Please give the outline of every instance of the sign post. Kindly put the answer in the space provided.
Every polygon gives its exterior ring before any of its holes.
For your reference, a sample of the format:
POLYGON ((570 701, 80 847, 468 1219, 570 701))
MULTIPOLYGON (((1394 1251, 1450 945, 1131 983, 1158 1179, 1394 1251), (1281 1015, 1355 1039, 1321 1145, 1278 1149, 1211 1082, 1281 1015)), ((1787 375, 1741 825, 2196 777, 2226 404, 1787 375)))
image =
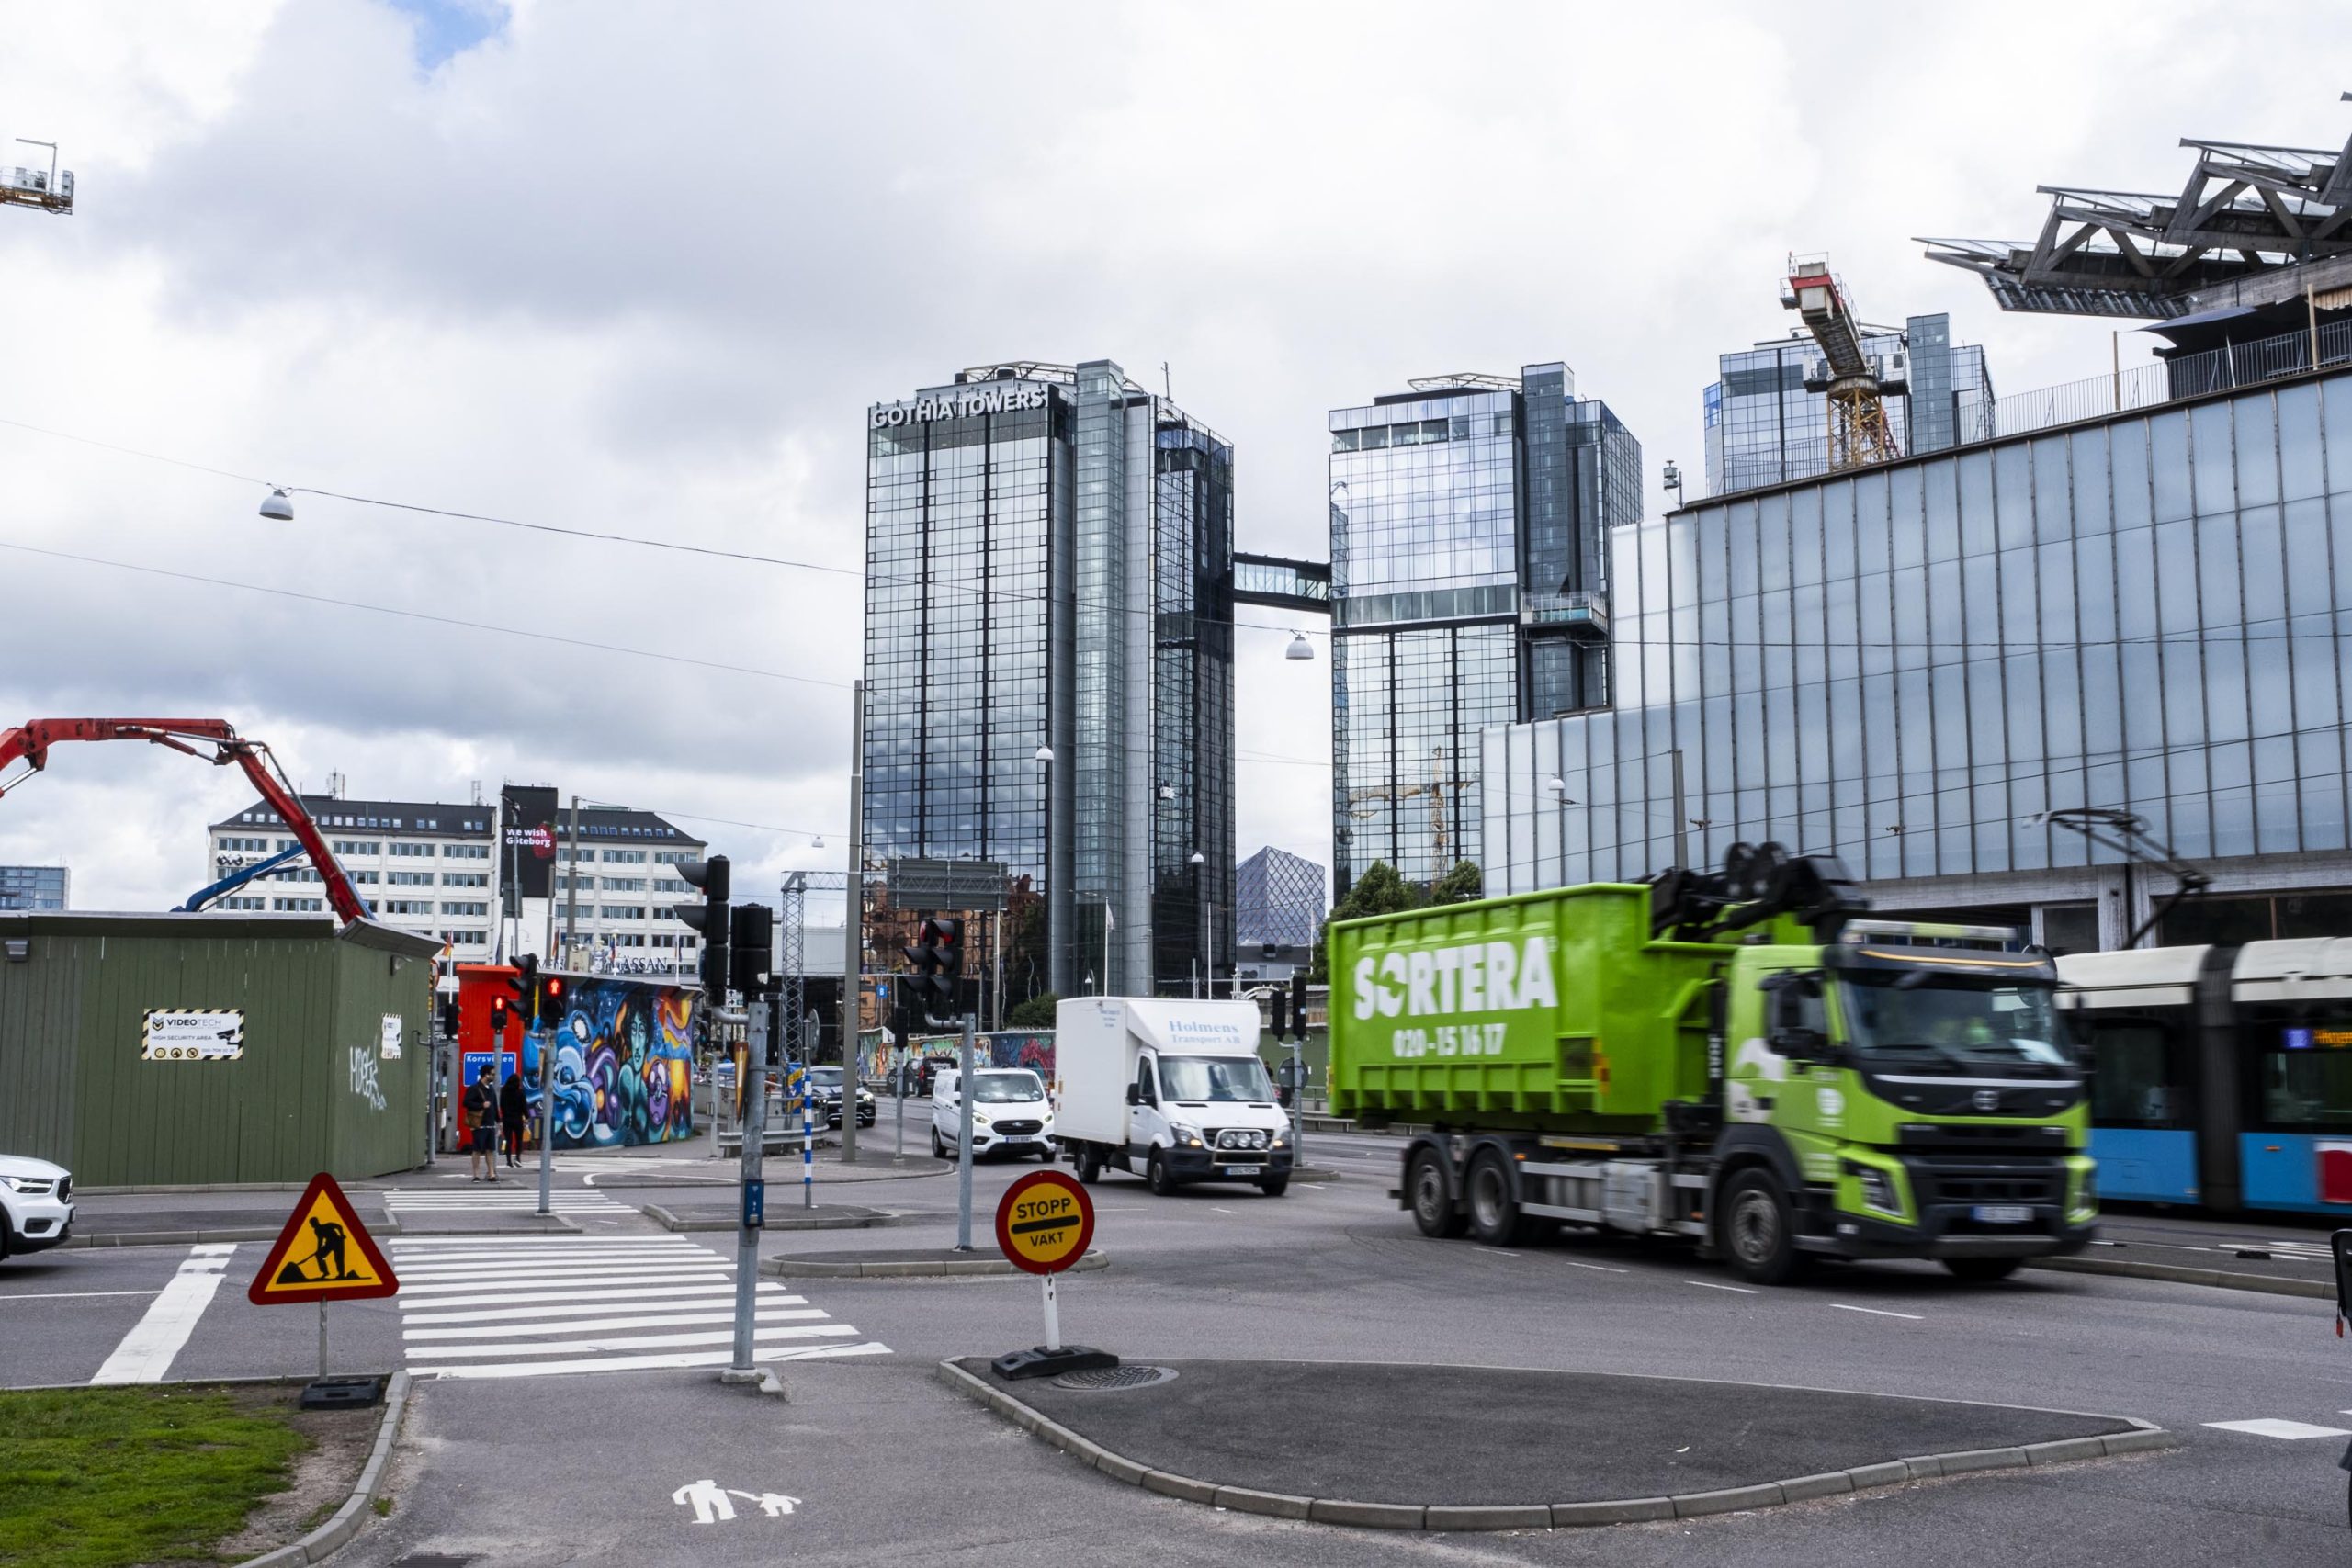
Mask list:
POLYGON ((1080 1346, 1064 1347, 1060 1338, 1056 1277, 1082 1259, 1094 1234, 1094 1213, 1090 1195, 1075 1178, 1057 1170, 1042 1170, 1026 1175, 1011 1185, 1001 1199, 995 1217, 996 1238, 1001 1253, 1019 1269, 1041 1276, 1046 1344, 1030 1349, 1014 1351, 995 1359, 991 1366, 1000 1376, 1009 1379, 1045 1377, 1077 1371, 1118 1367, 1116 1355, 1080 1346))
POLYGON ((312 1178, 248 1288, 248 1300, 260 1306, 316 1302, 319 1308, 320 1378, 305 1389, 301 1400, 304 1408, 372 1403, 380 1395, 383 1379, 377 1376, 329 1378, 325 1304, 331 1300, 383 1298, 398 1293, 399 1280, 332 1176, 322 1171, 312 1178))

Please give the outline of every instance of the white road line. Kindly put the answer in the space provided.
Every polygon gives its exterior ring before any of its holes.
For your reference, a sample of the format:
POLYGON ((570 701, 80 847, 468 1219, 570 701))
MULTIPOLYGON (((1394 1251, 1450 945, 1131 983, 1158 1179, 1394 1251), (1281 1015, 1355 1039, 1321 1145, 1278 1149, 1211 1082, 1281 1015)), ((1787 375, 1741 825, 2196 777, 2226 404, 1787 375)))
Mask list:
POLYGON ((598 1272, 552 1278, 429 1282, 413 1285, 402 1282, 401 1296, 445 1294, 477 1291, 487 1288, 536 1288, 541 1294, 563 1292, 573 1285, 612 1286, 635 1283, 650 1284, 690 1281, 697 1279, 731 1278, 734 1271, 732 1264, 716 1264, 707 1267, 683 1268, 654 1272, 598 1272))
POLYGON ((0 1294, 0 1305, 14 1301, 42 1299, 74 1299, 94 1297, 137 1296, 151 1296, 162 1293, 159 1290, 37 1292, 0 1294))
POLYGON ((394 1248, 428 1250, 503 1249, 560 1249, 563 1247, 661 1246, 675 1244, 684 1238, 674 1235, 627 1235, 593 1238, 571 1233, 533 1233, 515 1234, 395 1236, 387 1239, 394 1248))
POLYGON ((552 1300, 577 1302, 631 1300, 722 1293, 731 1295, 732 1282, 722 1279, 704 1285, 617 1286, 593 1290, 539 1289, 496 1286, 481 1294, 412 1300, 405 1289, 397 1299, 404 1312, 415 1307, 438 1309, 506 1304, 544 1304, 552 1300))
POLYGON ((1924 1321, 1922 1314, 1913 1314, 1843 1303, 1832 1303, 1837 1309, 1915 1321, 1924 1321))
POLYGON ((218 1290, 235 1244, 205 1244, 195 1247, 187 1260, 90 1381, 93 1385, 162 1382, 218 1290))
POLYGON ((1223 1213, 1230 1214, 1239 1213, 1232 1209, 1211 1205, 1214 1212, 1223 1213))
MULTIPOLYGON (((651 1370, 724 1366, 732 1362, 732 1349, 720 1351, 606 1358, 507 1365, 412 1369, 418 1373, 441 1379, 492 1379, 567 1374, 579 1372, 651 1370)), ((863 1355, 886 1355, 891 1353, 885 1344, 870 1341, 854 1345, 801 1347, 774 1346, 754 1348, 754 1362, 769 1362, 863 1355)))
POLYGON ((1509 1250, 1480 1246, 1475 1246, 1474 1250, 1493 1255, 1516 1258, 1521 1255, 1516 1252, 1509 1250))
MULTIPOLYGON (((497 1344, 410 1347, 405 1353, 412 1358, 461 1357, 469 1358, 508 1357, 559 1353, 599 1353, 616 1350, 654 1349, 702 1346, 732 1345, 732 1329, 720 1331, 557 1340, 520 1341, 497 1344)), ((853 1337, 860 1331, 846 1324, 825 1323, 754 1327, 755 1340, 771 1340, 853 1337)))
MULTIPOLYGON (((687 1268, 707 1267, 712 1260, 712 1254, 697 1250, 644 1257, 530 1259, 526 1265, 532 1279, 573 1278, 588 1274, 670 1266, 687 1268)), ((519 1265, 512 1259, 503 1261, 482 1260, 460 1264, 419 1264, 400 1269, 402 1280, 462 1280, 475 1278, 513 1278, 519 1265)))
POLYGON ((2208 1427, 2289 1440, 2352 1436, 2346 1431, 2298 1421, 2270 1418, 2203 1423, 2208 1427))
MULTIPOLYGON (((404 1336, 410 1341, 475 1339, 537 1331, 538 1327, 577 1334, 634 1328, 697 1327, 731 1324, 735 1318, 731 1310, 684 1312, 669 1311, 641 1315, 567 1320, 537 1325, 503 1322, 463 1327, 424 1328, 414 1326, 420 1320, 413 1318, 402 1321, 404 1336)), ((772 1307, 763 1304, 755 1314, 757 1323, 820 1320, 828 1315, 819 1309, 772 1307)))
POLYGON ((1759 1290, 1714 1282, 1685 1279, 1684 1283, 1699 1287, 1754 1295, 1762 1293, 1759 1290))
MULTIPOLYGON (((403 1325, 576 1317, 613 1312, 690 1311, 732 1304, 733 1288, 731 1282, 678 1295, 662 1295, 649 1300, 631 1292, 628 1299, 581 1303, 573 1301, 560 1304, 517 1304, 447 1312, 417 1312, 402 1317, 403 1325)), ((769 1292, 776 1288, 763 1286, 759 1297, 762 1305, 806 1305, 806 1297, 769 1292)))
POLYGON ((1566 1258, 1555 1259, 1566 1266, 1621 1274, 1631 1272, 1627 1269, 1590 1264, 1566 1258))

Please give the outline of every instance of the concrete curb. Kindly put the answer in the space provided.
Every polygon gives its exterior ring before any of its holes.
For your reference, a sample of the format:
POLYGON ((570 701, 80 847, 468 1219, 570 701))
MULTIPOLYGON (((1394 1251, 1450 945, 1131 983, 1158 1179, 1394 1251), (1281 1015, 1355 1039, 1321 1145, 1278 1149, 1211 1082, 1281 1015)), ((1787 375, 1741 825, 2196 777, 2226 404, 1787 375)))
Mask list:
POLYGON ((387 1387, 384 1413, 372 1450, 345 1503, 322 1526, 286 1546, 243 1562, 240 1568, 293 1568, 321 1562, 356 1538, 365 1520, 398 1436, 399 1426, 412 1385, 411 1374, 403 1371, 393 1373, 387 1387))
MULTIPOLYGON (((307 1190, 307 1182, 299 1181, 288 1183, 224 1183, 126 1185, 75 1185, 76 1197, 146 1195, 167 1196, 192 1193, 236 1192, 252 1193, 285 1193, 299 1194, 307 1190)), ((382 1179, 353 1179, 338 1182, 345 1192, 399 1190, 382 1179)))
POLYGON ((2334 1300, 2336 1294, 2332 1281, 2309 1280, 2234 1271, 2102 1258, 2054 1257, 2026 1260, 2024 1267, 2037 1269, 2141 1279, 2309 1299, 2334 1300))
MULTIPOLYGON (((1006 1277, 1023 1274, 1009 1259, 978 1253, 967 1258, 883 1259, 869 1261, 808 1261, 781 1257, 762 1261, 760 1273, 779 1278, 837 1278, 882 1279, 928 1277, 1006 1277)), ((1109 1266, 1106 1254, 1094 1248, 1070 1268, 1069 1272, 1097 1271, 1109 1266)))
POLYGON ((1214 1483, 1148 1468, 1076 1434, 951 1360, 942 1360, 934 1374, 953 1390, 1113 1479, 1168 1495, 1238 1511, 1364 1528, 1436 1530, 1493 1530, 1591 1526, 1688 1517, 1751 1509, 1900 1484, 1915 1480, 2006 1469, 2023 1469, 2176 1447, 2177 1437, 2136 1417, 2106 1417, 2130 1423, 2127 1432, 2019 1446, 1916 1457, 1760 1484, 1678 1495, 1544 1505, 1454 1506, 1311 1499, 1214 1483))
POLYGON ((234 1228, 180 1231, 84 1233, 74 1235, 59 1245, 62 1248, 113 1247, 167 1246, 255 1241, 275 1241, 282 1226, 266 1228, 234 1228))
MULTIPOLYGON (((885 1223, 885 1217, 876 1211, 858 1207, 843 1206, 828 1211, 795 1210, 782 1213, 772 1212, 765 1216, 763 1228, 773 1231, 797 1231, 861 1229, 885 1223)), ((670 1232, 735 1231, 740 1222, 731 1215, 695 1216, 680 1214, 662 1204, 647 1203, 639 1205, 639 1212, 670 1232)))

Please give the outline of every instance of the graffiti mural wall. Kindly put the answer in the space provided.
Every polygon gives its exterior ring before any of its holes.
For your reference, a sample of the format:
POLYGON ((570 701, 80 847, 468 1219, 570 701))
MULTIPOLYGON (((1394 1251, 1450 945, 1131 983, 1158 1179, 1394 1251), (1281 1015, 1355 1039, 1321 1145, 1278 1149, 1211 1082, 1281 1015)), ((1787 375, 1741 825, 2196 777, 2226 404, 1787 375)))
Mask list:
MULTIPOLYGON (((541 1040, 551 1042, 557 1148, 598 1148, 659 1144, 693 1134, 691 1019, 697 992, 678 987, 612 976, 568 976, 564 1011, 543 1032, 526 1035, 517 1020, 506 1032, 501 1072, 513 1071, 518 1048, 535 1129, 540 1121, 541 1040)), ((460 1036, 465 1083, 491 1060, 490 1004, 493 997, 507 995, 508 967, 460 965, 460 1036)))
MULTIPOLYGON (((1055 1071, 1054 1032, 1008 1031, 978 1034, 975 1043, 976 1065, 995 1067, 1028 1067, 1035 1070, 1050 1084, 1055 1071)), ((902 1059, 898 1047, 884 1044, 877 1031, 861 1034, 861 1074, 869 1078, 886 1078, 893 1065, 903 1059, 934 1058, 953 1063, 959 1053, 959 1038, 954 1035, 922 1036, 912 1041, 902 1059)))

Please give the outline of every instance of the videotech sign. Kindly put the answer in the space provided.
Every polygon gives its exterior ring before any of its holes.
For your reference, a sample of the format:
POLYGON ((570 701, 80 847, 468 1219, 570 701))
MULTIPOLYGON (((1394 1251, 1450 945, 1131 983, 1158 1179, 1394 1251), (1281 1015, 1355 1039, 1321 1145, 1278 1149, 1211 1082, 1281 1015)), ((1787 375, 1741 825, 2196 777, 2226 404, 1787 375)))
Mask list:
POLYGON ((877 429, 949 418, 1014 412, 1047 407, 1050 393, 1046 386, 1035 382, 1006 382, 974 388, 967 390, 924 397, 910 401, 875 406, 870 411, 870 427, 877 429))

